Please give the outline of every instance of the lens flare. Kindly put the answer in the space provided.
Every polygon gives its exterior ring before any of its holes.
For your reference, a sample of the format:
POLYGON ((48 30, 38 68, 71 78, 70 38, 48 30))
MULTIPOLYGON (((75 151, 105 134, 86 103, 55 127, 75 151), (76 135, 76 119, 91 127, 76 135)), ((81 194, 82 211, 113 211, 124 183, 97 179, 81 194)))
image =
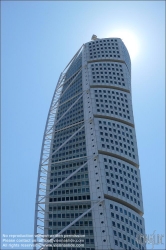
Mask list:
POLYGON ((139 49, 140 45, 139 44, 139 40, 131 31, 125 30, 117 30, 115 31, 114 31, 110 33, 109 32, 109 37, 114 37, 121 38, 127 48, 128 51, 132 60, 136 58, 137 57, 139 53, 139 49))

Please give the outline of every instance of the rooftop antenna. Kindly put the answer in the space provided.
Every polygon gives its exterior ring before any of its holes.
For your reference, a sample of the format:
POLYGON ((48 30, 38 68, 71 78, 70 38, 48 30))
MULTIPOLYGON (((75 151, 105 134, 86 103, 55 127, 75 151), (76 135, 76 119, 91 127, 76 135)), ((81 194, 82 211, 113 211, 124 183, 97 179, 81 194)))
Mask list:
POLYGON ((96 40, 97 38, 97 36, 93 34, 91 40, 96 40))

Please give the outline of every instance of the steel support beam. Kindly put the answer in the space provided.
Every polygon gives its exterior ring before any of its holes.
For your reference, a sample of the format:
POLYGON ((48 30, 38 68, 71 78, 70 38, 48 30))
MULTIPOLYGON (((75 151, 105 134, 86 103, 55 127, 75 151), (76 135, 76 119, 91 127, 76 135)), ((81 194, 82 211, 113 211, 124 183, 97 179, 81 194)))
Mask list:
MULTIPOLYGON (((51 151, 53 135, 53 131, 56 121, 57 112, 60 98, 67 90, 78 76, 82 70, 82 68, 80 68, 71 82, 64 92, 62 94, 62 89, 64 85, 66 73, 71 64, 75 61, 81 52, 84 45, 82 45, 80 49, 77 52, 61 74, 58 81, 52 100, 47 118, 42 144, 40 160, 38 174, 37 188, 36 195, 35 215, 34 224, 34 240, 36 240, 36 235, 38 239, 39 238, 42 238, 39 229, 43 231, 44 227, 43 217, 40 217, 40 212, 43 216, 44 215, 48 212, 45 210, 46 203, 39 206, 39 198, 43 196, 46 192, 47 184, 47 175, 49 172, 49 168, 51 156, 52 156, 51 151), (43 166, 42 162, 46 163, 44 164, 45 168, 43 166), (41 192, 43 192, 42 196, 41 192), (49 132, 52 131, 52 133, 49 132)), ((58 149, 58 150, 66 144, 68 140, 64 143, 58 149)), ((36 249, 36 246, 33 248, 36 249)), ((71 139, 73 135, 72 134, 71 139)), ((56 153, 55 151, 54 154, 56 153)))

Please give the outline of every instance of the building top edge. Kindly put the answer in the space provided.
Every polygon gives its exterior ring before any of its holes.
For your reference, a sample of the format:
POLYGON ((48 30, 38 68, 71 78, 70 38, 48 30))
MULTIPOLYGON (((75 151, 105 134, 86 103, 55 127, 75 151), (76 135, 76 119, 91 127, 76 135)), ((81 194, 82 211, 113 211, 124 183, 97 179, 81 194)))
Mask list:
POLYGON ((95 52, 99 51, 106 52, 104 53, 108 55, 103 56, 107 59, 110 57, 112 59, 118 58, 125 61, 128 69, 131 74, 131 61, 129 53, 127 48, 122 39, 117 37, 103 38, 96 38, 95 36, 95 38, 88 42, 84 44, 84 48, 86 48, 88 54, 92 53, 91 54, 90 58, 98 58, 100 61, 100 59, 104 57, 98 56, 99 55, 95 52), (94 54, 91 52, 95 51, 94 54))
POLYGON ((102 41, 106 40, 104 41, 109 40, 113 40, 117 39, 122 41, 122 39, 118 37, 111 37, 107 38, 96 38, 95 40, 91 40, 91 41, 85 43, 85 44, 99 42, 97 41, 101 41, 104 40, 102 41))

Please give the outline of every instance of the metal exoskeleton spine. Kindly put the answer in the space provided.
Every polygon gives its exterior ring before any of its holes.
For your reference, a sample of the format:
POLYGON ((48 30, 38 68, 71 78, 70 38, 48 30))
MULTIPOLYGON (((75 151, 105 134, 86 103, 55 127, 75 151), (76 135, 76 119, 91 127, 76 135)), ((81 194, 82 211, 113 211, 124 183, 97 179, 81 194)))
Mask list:
MULTIPOLYGON (((35 244, 34 249, 38 249, 38 247, 36 246, 42 247, 43 245, 44 233, 44 227, 47 210, 46 212, 46 205, 48 202, 47 193, 51 191, 47 189, 47 176, 49 172, 49 170, 50 160, 52 156, 51 147, 54 130, 55 125, 59 122, 66 113, 71 109, 74 104, 69 107, 65 114, 57 120, 56 117, 60 98, 67 90, 71 85, 82 69, 79 70, 76 74, 74 78, 62 94, 62 90, 65 82, 65 76, 68 69, 72 62, 74 62, 78 56, 81 52, 83 47, 83 44, 61 74, 58 81, 52 100, 49 111, 46 123, 43 139, 39 166, 38 175, 37 187, 36 196, 35 212, 34 233, 34 242, 35 244)), ((59 149, 61 148, 60 146, 59 149)))

